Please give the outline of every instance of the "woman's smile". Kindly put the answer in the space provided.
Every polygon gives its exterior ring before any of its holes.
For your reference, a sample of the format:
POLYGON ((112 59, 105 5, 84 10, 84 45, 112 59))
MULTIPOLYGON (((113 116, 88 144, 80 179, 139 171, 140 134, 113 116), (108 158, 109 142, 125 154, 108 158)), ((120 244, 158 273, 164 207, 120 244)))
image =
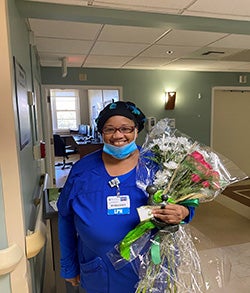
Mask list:
POLYGON ((122 146, 128 143, 128 141, 126 140, 120 140, 118 141, 111 141, 111 144, 115 146, 119 146, 117 147, 122 146))

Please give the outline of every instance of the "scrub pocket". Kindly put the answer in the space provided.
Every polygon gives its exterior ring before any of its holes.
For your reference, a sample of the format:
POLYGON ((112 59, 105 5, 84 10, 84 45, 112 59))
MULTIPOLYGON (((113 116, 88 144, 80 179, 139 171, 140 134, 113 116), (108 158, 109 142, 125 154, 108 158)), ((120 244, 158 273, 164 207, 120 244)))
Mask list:
POLYGON ((93 260, 89 262, 80 264, 81 277, 80 278, 81 282, 81 286, 86 289, 87 292, 94 293, 108 293, 108 275, 106 266, 102 259, 103 258, 98 257, 93 260))

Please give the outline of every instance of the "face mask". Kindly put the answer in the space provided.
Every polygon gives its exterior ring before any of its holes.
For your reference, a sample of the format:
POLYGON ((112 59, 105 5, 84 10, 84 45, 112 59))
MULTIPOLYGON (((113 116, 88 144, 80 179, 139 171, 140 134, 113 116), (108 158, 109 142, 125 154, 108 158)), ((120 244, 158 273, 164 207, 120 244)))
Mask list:
POLYGON ((124 159, 126 158, 133 152, 137 149, 137 146, 135 142, 136 141, 132 141, 132 142, 126 145, 120 147, 111 145, 111 144, 104 143, 103 151, 108 154, 116 158, 117 159, 124 159))

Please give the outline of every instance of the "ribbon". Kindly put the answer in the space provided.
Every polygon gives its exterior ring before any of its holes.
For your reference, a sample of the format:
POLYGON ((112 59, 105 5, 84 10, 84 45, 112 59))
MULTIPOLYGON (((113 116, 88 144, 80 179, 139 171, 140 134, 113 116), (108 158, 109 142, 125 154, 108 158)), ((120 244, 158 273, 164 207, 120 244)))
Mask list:
POLYGON ((161 262, 160 245, 160 238, 158 235, 153 241, 151 246, 150 251, 152 262, 156 265, 160 264, 161 262))
POLYGON ((119 251, 121 255, 124 259, 129 260, 130 258, 130 248, 133 243, 147 232, 155 228, 155 225, 149 220, 141 222, 139 224, 124 237, 119 246, 119 251))

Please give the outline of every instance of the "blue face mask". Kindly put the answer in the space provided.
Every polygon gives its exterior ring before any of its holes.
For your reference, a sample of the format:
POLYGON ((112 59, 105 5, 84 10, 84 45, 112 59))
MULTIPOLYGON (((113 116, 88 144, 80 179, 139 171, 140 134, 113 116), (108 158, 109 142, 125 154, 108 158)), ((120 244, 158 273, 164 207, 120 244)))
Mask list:
POLYGON ((126 158, 133 152, 137 149, 137 145, 136 145, 135 141, 132 141, 132 142, 126 145, 120 147, 111 145, 111 144, 104 143, 103 151, 108 154, 116 158, 117 159, 124 159, 126 158))

